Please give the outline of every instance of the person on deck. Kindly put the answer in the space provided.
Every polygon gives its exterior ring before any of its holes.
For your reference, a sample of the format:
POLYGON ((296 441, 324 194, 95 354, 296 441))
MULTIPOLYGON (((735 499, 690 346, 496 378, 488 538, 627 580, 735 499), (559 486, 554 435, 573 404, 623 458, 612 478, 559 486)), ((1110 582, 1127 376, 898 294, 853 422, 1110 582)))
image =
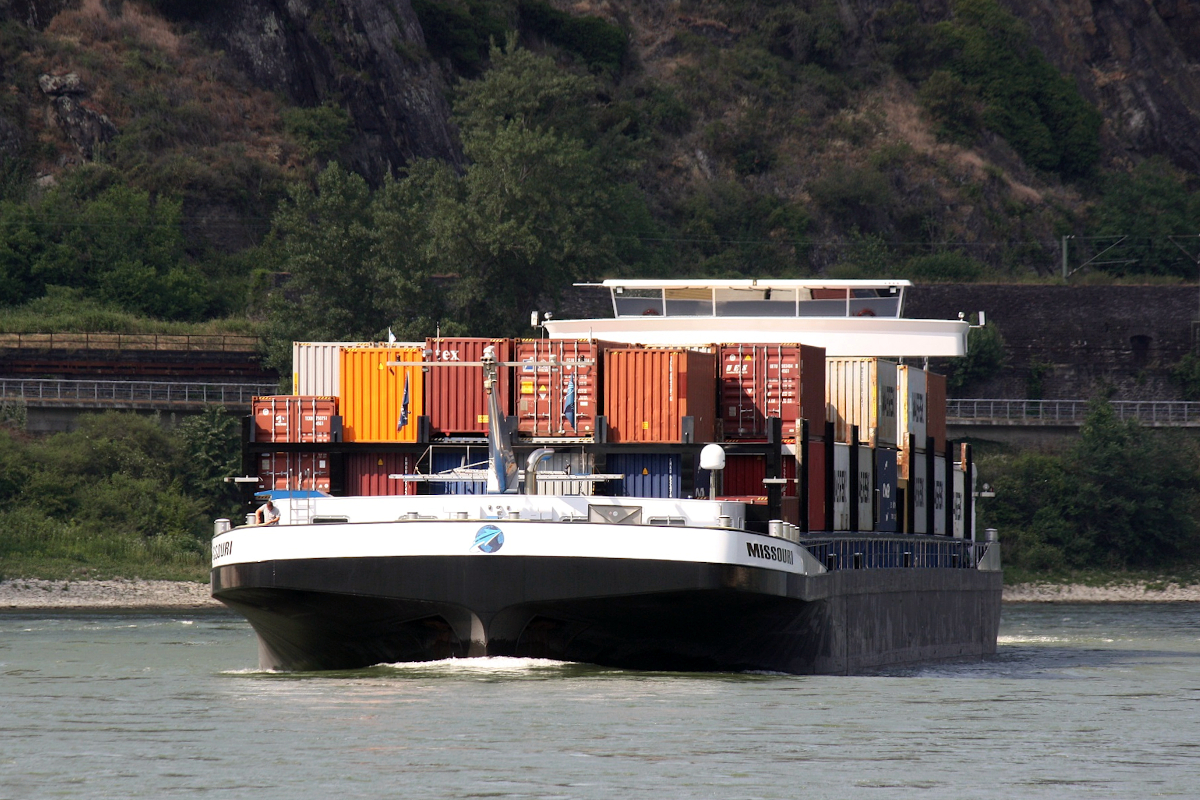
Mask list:
POLYGON ((256 525, 269 525, 278 524, 280 517, 280 513, 269 497, 266 502, 255 511, 256 525))

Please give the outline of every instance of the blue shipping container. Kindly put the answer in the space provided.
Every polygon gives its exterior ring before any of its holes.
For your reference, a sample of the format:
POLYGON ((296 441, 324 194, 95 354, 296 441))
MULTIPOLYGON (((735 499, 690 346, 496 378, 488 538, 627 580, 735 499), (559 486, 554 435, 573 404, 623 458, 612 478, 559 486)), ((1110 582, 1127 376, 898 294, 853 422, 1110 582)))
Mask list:
POLYGON ((616 474, 620 473, 626 476, 615 489, 620 495, 631 497, 681 498, 681 456, 676 454, 630 454, 609 454, 604 472, 616 474))
MULTIPOLYGON (((435 473, 445 472, 456 468, 475 465, 480 466, 475 462, 482 462, 482 466, 486 469, 487 447, 476 448, 437 448, 430 453, 430 472, 435 473)), ((486 490, 486 481, 466 481, 440 482, 430 482, 429 494, 443 495, 448 494, 484 494, 486 490)))
POLYGON ((875 530, 883 532, 896 532, 898 528, 897 467, 897 451, 893 449, 876 448, 875 478, 878 495, 878 518, 875 530))

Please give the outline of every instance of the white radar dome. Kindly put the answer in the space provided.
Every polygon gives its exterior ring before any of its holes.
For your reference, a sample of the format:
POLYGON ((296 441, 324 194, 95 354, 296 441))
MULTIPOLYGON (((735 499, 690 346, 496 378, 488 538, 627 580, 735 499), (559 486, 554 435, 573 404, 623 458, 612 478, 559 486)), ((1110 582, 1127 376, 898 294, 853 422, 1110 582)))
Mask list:
POLYGON ((717 444, 708 444, 700 451, 700 468, 707 470, 723 470, 725 466, 725 452, 721 446, 717 444))

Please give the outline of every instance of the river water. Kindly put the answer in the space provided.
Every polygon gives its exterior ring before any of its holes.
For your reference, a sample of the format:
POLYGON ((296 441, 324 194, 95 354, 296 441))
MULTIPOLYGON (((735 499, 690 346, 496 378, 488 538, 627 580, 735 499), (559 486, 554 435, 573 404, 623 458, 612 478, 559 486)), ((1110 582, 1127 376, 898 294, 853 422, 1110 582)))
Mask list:
POLYGON ((0 614, 0 798, 155 798, 181 796, 268 798, 837 798, 1200 798, 1200 604, 1140 605, 1011 605, 1004 607, 999 655, 983 663, 912 668, 859 677, 637 673, 531 660, 489 659, 375 668, 348 673, 293 675, 257 672, 254 634, 239 618, 225 614, 0 614))

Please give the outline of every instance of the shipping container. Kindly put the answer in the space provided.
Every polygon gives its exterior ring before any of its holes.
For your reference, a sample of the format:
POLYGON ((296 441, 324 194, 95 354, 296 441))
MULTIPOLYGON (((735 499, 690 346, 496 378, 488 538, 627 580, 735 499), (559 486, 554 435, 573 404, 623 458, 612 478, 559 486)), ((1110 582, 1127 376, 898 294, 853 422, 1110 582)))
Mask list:
POLYGON ((398 453, 350 453, 345 458, 345 491, 348 496, 380 496, 413 495, 418 494, 418 483, 411 481, 405 481, 388 478, 394 474, 413 474, 417 472, 417 458, 414 454, 398 453))
POLYGON ((252 442, 304 443, 339 441, 342 434, 342 421, 338 415, 338 401, 335 397, 282 395, 278 396, 262 396, 252 398, 252 442))
MULTIPOLYGON (((450 436, 484 436, 488 429, 488 405, 483 386, 483 367, 454 367, 455 362, 478 362, 482 360, 486 346, 494 347, 496 360, 509 363, 512 359, 512 339, 456 337, 452 338, 429 338, 426 343, 430 361, 440 366, 430 366, 426 381, 425 407, 433 433, 450 436)), ((509 366, 500 366, 499 371, 499 384, 496 390, 501 412, 507 415, 512 413, 511 382, 513 369, 509 366)))
POLYGON ((593 340, 540 340, 517 340, 515 347, 516 410, 519 432, 537 437, 592 437, 595 431, 595 419, 599 412, 601 353, 611 345, 593 340))
POLYGON ((608 420, 608 440, 615 443, 642 442, 648 443, 713 442, 715 437, 717 355, 713 351, 678 348, 616 348, 605 351, 603 406, 608 420), (691 418, 692 430, 684 430, 684 418, 691 418))
POLYGON ((944 452, 946 448, 947 428, 947 381, 946 376, 930 372, 926 372, 926 402, 927 436, 932 438, 934 451, 940 453, 944 452))
POLYGON ((370 347, 344 347, 341 351, 341 374, 342 390, 340 408, 343 420, 343 439, 348 442, 416 442, 418 438, 418 417, 424 413, 424 383, 426 379, 421 366, 423 355, 422 348, 374 346, 370 347), (394 362, 412 362, 414 366, 402 366, 394 362))
POLYGON ((907 483, 907 488, 911 496, 910 506, 912 513, 909 532, 913 533, 924 534, 929 532, 929 488, 925 453, 913 453, 910 460, 910 476, 907 483))
MULTIPOLYGON (((747 454, 727 454, 725 468, 721 477, 721 496, 767 497, 767 486, 764 482, 767 474, 767 459, 765 455, 747 454)), ((796 497, 798 492, 797 475, 797 463, 793 451, 781 454, 781 478, 787 482, 782 485, 781 497, 796 497)), ((694 483, 697 490, 706 496, 710 482, 709 471, 697 468, 694 483)))
POLYGON ((832 475, 833 483, 834 525, 834 531, 846 531, 850 530, 850 446, 840 443, 834 443, 834 459, 832 475))
POLYGON ((330 459, 328 453, 258 453, 256 457, 258 468, 257 491, 276 490, 310 490, 328 492, 330 488, 330 459))
POLYGON ((942 535, 947 534, 947 515, 946 511, 947 489, 946 460, 944 456, 934 456, 934 484, 932 510, 933 518, 932 533, 942 535))
POLYGON ((294 342, 292 355, 293 377, 293 393, 299 395, 333 396, 337 398, 341 394, 340 373, 340 351, 345 346, 370 346, 365 342, 294 342))
POLYGON ((719 387, 719 408, 725 439, 762 439, 767 437, 767 419, 773 417, 781 419, 782 437, 793 438, 799 435, 799 423, 802 418, 809 420, 811 426, 824 424, 824 349, 805 345, 790 344, 768 345, 728 344, 720 346, 719 387))
MULTIPOLYGON (((454 469, 466 467, 486 469, 488 456, 487 446, 452 448, 437 447, 430 452, 429 471, 434 474, 448 472, 454 469)), ((462 480, 460 481, 429 481, 429 493, 439 495, 486 494, 486 480, 462 480)))
POLYGON ((927 411, 928 405, 926 375, 924 370, 916 366, 903 365, 897 369, 897 396, 900 402, 898 411, 899 431, 899 446, 903 449, 908 447, 909 435, 914 438, 916 450, 923 452, 926 448, 926 439, 928 434, 927 419, 927 411))
POLYGON ((876 358, 827 358, 826 363, 826 413, 828 420, 833 422, 835 440, 846 444, 851 441, 854 426, 858 426, 859 441, 873 447, 896 447, 898 430, 896 397, 897 369, 895 362, 876 358))
POLYGON ((630 497, 681 498, 681 455, 674 454, 610 453, 607 457, 605 473, 624 474, 624 478, 615 489, 617 495, 630 497))
POLYGON ((809 530, 813 532, 826 531, 826 487, 825 446, 824 442, 814 441, 809 443, 805 454, 807 461, 806 465, 808 486, 808 508, 809 530))
POLYGON ((875 462, 878 510, 875 530, 882 532, 897 532, 899 517, 897 471, 897 451, 889 448, 876 448, 875 453, 875 462))
POLYGON ((594 481, 572 481, 559 476, 574 475, 587 475, 594 472, 594 458, 591 454, 578 452, 555 452, 540 463, 537 493, 541 495, 576 495, 589 496, 594 493, 594 481))
POLYGON ((965 496, 965 474, 961 468, 961 464, 957 464, 951 471, 953 477, 951 482, 953 487, 952 507, 953 537, 961 539, 966 535, 964 510, 965 504, 969 500, 965 496))
POLYGON ((865 446, 859 446, 858 451, 857 467, 855 478, 855 495, 857 502, 857 530, 864 531, 874 530, 875 519, 874 452, 872 448, 865 446))

